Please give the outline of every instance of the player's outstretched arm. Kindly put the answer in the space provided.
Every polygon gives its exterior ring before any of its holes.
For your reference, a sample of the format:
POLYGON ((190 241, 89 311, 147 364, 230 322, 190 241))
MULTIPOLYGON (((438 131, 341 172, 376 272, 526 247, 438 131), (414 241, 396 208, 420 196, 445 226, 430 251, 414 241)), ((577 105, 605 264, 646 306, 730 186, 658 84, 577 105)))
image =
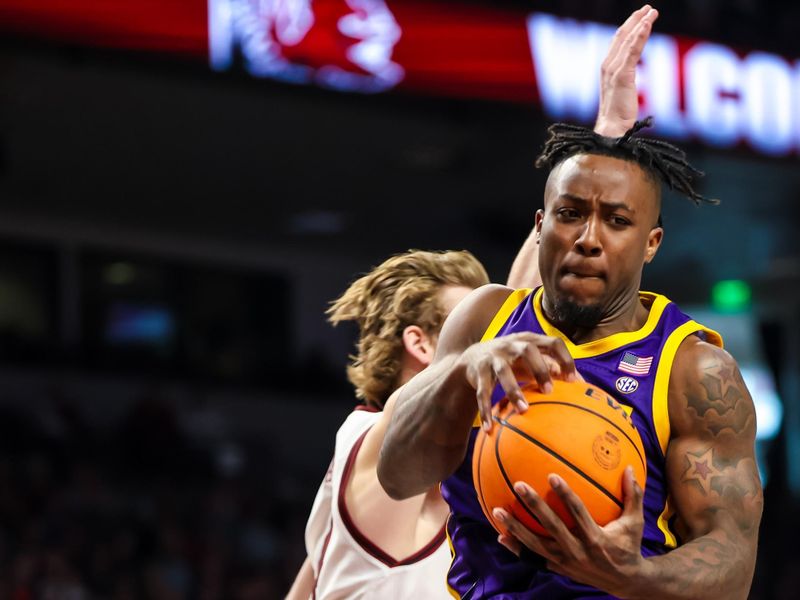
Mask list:
POLYGON ((491 397, 496 383, 500 383, 510 400, 519 403, 519 411, 528 408, 517 381, 518 375, 537 384, 547 393, 552 388, 551 372, 561 372, 564 378, 577 378, 574 363, 561 339, 525 332, 510 335, 484 342, 479 341, 498 310, 511 294, 510 288, 497 285, 487 285, 473 292, 456 307, 443 326, 433 363, 405 385, 398 396, 379 457, 378 472, 380 483, 392 498, 401 499, 419 494, 452 474, 464 458, 470 433, 477 413, 484 428, 491 429, 491 397))
POLYGON ((604 527, 597 526, 581 501, 560 478, 551 475, 550 482, 579 525, 571 532, 533 489, 521 482, 514 489, 553 537, 549 539, 534 534, 503 509, 495 509, 495 515, 508 529, 512 536, 500 538, 502 543, 518 554, 521 543, 546 558, 549 569, 629 600, 671 600, 721 598, 747 598, 754 568, 763 497, 754 454, 755 409, 734 360, 727 353, 692 336, 684 342, 676 358, 669 389, 671 437, 666 456, 667 479, 671 498, 677 513, 677 527, 684 544, 666 555, 645 559, 640 556, 643 525, 643 492, 628 470, 624 479, 625 505, 622 516, 604 527))

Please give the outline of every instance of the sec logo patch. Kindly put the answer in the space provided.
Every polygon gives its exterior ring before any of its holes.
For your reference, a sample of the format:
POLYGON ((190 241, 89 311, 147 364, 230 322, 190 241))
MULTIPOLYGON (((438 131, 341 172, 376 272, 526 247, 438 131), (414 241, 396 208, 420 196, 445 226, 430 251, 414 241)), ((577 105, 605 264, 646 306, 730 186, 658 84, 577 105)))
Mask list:
POLYGON ((637 380, 631 377, 624 376, 616 379, 616 389, 620 392, 625 394, 629 394, 633 392, 637 389, 639 384, 637 380))

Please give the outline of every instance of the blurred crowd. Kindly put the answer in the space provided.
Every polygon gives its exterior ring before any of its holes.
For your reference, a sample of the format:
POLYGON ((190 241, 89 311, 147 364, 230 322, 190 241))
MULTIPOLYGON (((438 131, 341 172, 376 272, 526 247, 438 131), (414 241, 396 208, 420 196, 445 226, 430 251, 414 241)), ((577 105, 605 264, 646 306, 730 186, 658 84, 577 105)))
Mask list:
MULTIPOLYGON (((193 443, 182 433, 174 413, 156 398, 145 398, 134 404, 124 420, 102 434, 86 425, 70 404, 60 404, 45 420, 19 409, 0 406, 0 600, 179 599, 213 600, 218 599, 248 600, 281 598, 304 556, 303 528, 315 481, 299 503, 280 501, 275 491, 278 474, 267 456, 248 467, 230 469, 235 457, 220 461, 212 452, 193 443)), ((259 448, 245 450, 257 455, 259 448)))

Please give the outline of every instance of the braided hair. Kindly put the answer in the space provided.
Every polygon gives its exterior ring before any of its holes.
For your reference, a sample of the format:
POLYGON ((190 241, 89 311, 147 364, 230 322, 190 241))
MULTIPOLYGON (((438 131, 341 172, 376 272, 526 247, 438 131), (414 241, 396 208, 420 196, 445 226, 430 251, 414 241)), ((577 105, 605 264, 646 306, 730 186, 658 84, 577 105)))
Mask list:
MULTIPOLYGON (((650 116, 645 119, 637 122, 622 136, 618 138, 606 137, 584 127, 563 123, 552 124, 548 129, 549 136, 540 155, 536 161, 536 167, 552 169, 564 160, 576 154, 583 153, 605 155, 637 163, 656 181, 661 181, 667 184, 669 188, 687 197, 697 205, 703 202, 710 204, 719 204, 719 200, 706 198, 697 192, 693 186, 693 179, 704 174, 688 163, 685 152, 672 144, 656 139, 634 136, 642 129, 652 125, 654 117, 650 116)), ((662 220, 659 216, 659 227, 662 220)))

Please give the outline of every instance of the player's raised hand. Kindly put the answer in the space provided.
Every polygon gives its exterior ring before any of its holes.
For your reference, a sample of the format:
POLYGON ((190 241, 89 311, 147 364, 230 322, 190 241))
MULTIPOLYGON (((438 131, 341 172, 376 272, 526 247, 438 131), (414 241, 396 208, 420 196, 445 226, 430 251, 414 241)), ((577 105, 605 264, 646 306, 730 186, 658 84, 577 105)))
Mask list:
POLYGON ((522 332, 471 345, 462 355, 460 359, 465 369, 467 381, 476 391, 479 412, 483 430, 491 431, 491 399, 496 383, 500 383, 509 401, 513 402, 519 412, 524 412, 528 405, 517 381, 522 380, 535 382, 543 392, 548 393, 552 390, 552 376, 556 375, 568 381, 573 381, 579 378, 573 361, 563 341, 559 338, 527 332, 522 332))
POLYGON ((596 132, 609 137, 619 137, 632 127, 638 116, 638 92, 636 86, 636 68, 652 29, 652 25, 658 17, 659 12, 648 4, 633 13, 617 30, 601 67, 600 98, 597 122, 595 128, 596 132))

